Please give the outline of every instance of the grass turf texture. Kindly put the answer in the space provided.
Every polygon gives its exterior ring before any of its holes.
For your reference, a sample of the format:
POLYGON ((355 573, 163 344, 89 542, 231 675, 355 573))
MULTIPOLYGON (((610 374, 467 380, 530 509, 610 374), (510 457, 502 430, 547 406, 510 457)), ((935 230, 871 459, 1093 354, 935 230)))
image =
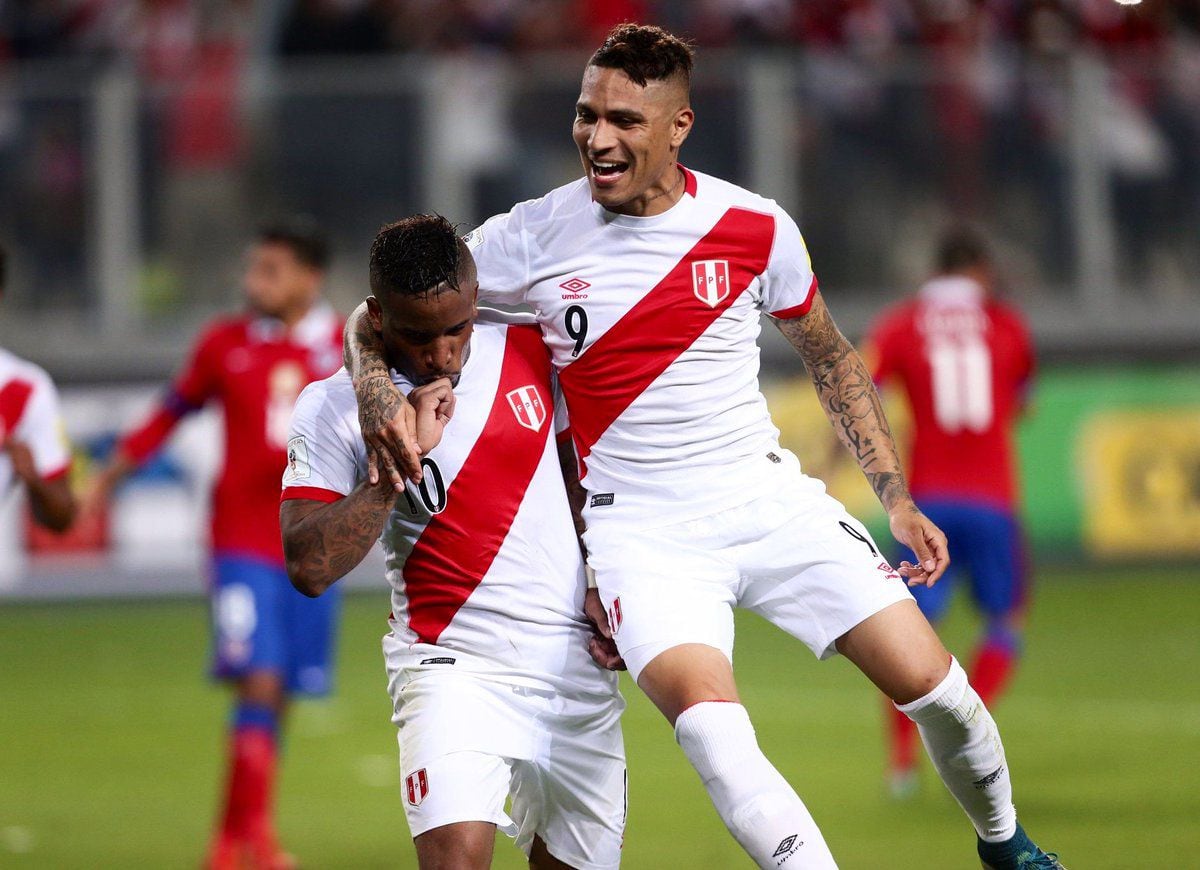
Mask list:
MULTIPOLYGON (((205 612, 200 601, 0 606, 0 867, 196 867, 208 837, 222 771, 227 695, 200 680, 206 645, 205 612)), ((996 712, 1015 776, 1017 806, 1028 831, 1074 868, 1199 867, 1200 673, 1200 591, 1188 569, 1044 571, 1036 593, 1024 664, 1011 691, 996 712)), ((736 667, 744 698, 766 752, 806 799, 843 868, 977 868, 970 826, 925 764, 920 795, 900 804, 883 795, 879 698, 843 659, 817 664, 802 646, 755 617, 739 613, 736 667)), ((283 843, 310 868, 416 867, 400 803, 395 744, 379 648, 388 606, 383 593, 358 595, 345 601, 337 693, 329 701, 300 703, 293 711, 280 787, 279 818, 283 843)), ((627 681, 625 731, 631 774, 631 804, 624 863, 629 869, 749 867, 726 832, 658 714, 627 681)), ((948 645, 966 658, 974 624, 959 605, 942 629, 948 645)), ((499 838, 495 867, 525 866, 514 846, 499 838)))

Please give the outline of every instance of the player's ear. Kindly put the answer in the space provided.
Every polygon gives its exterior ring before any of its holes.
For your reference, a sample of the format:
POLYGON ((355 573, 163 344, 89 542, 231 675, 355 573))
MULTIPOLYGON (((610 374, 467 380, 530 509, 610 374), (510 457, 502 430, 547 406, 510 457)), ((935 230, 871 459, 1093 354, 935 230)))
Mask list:
POLYGON ((685 106, 676 112, 672 122, 671 141, 672 148, 679 148, 687 138, 694 123, 695 117, 693 109, 689 106, 685 106))
POLYGON ((382 332, 382 308, 377 298, 373 294, 366 297, 367 313, 372 328, 378 332, 382 332))

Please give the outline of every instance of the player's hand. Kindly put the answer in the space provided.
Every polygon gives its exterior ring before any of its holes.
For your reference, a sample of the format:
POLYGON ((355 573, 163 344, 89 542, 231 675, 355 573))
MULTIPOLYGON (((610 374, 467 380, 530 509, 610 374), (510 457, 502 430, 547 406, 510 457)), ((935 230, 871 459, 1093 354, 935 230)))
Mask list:
POLYGON ((367 450, 368 478, 372 484, 377 484, 383 474, 397 492, 403 491, 406 477, 419 484, 422 476, 420 457, 421 451, 417 440, 416 413, 412 405, 402 396, 389 377, 382 375, 366 377, 354 384, 358 406, 360 427, 367 450))
POLYGON ((932 587, 941 577, 950 563, 946 535, 923 514, 910 499, 895 506, 889 513, 889 522, 892 533, 896 540, 908 547, 915 553, 918 561, 915 565, 905 560, 897 570, 910 586, 922 585, 932 587))
POLYGON ((439 443, 446 425, 451 419, 455 406, 455 396, 449 378, 442 378, 416 388, 407 395, 408 402, 415 408, 416 420, 415 432, 418 446, 423 454, 427 454, 439 443))
POLYGON ((613 640, 607 614, 596 589, 590 587, 585 594, 584 609, 585 615, 594 628, 594 635, 589 639, 588 650, 594 662, 602 668, 609 670, 626 670, 626 666, 613 640))

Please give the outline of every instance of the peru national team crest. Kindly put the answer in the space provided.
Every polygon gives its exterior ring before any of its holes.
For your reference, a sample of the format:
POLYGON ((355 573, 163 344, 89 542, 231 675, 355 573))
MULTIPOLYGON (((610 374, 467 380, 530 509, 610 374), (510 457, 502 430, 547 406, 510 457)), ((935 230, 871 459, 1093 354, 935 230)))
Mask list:
POLYGON ((729 269, 727 260, 708 260, 693 262, 692 267, 694 290, 695 296, 711 308, 715 308, 719 304, 728 296, 730 288, 729 283, 729 269))
POLYGON ((406 777, 405 781, 407 801, 410 805, 416 807, 420 805, 428 794, 429 788, 426 770, 422 768, 406 777))
POLYGON ((535 432, 539 431, 546 419, 547 412, 539 392, 533 384, 518 388, 507 393, 506 397, 517 420, 520 425, 535 432))

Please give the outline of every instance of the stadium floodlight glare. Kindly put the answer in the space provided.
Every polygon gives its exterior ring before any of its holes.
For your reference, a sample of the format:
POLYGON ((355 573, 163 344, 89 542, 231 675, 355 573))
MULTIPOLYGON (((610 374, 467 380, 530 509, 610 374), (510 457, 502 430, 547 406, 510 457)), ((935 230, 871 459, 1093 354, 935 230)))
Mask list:
POLYGON ((1128 6, 1140 5, 1143 0, 1115 0, 1119 5, 1128 6))

